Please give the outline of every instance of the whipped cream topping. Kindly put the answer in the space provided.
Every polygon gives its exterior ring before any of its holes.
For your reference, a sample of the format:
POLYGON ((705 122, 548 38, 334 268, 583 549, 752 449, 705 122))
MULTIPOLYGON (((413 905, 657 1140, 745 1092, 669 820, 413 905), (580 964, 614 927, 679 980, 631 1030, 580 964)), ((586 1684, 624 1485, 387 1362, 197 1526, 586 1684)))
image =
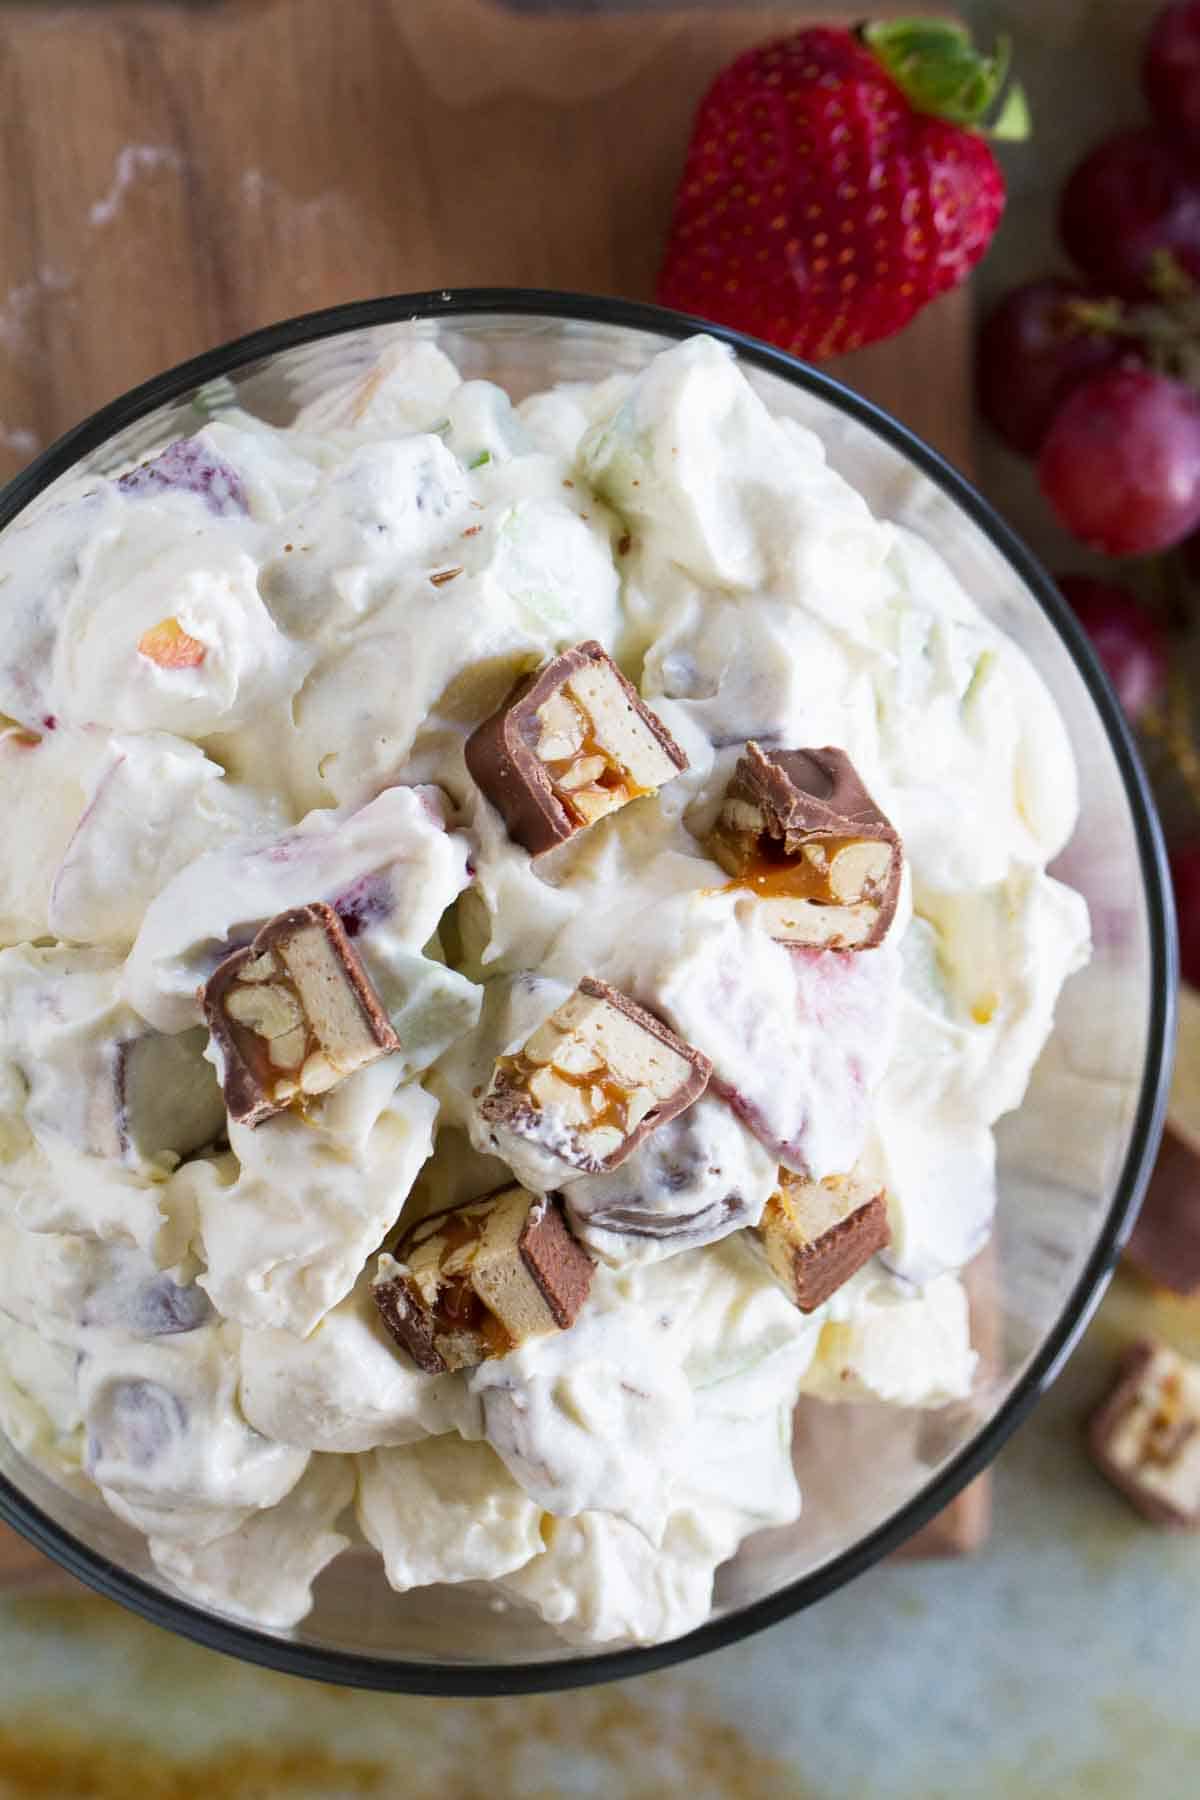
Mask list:
POLYGON ((807 429, 772 417, 721 346, 700 336, 657 356, 642 373, 513 400, 459 372, 420 332, 403 330, 333 391, 314 392, 286 430, 233 410, 126 475, 61 483, 0 536, 0 815, 23 852, 0 868, 0 1426, 22 1453, 144 1534, 161 1577, 198 1603, 284 1631, 308 1611, 314 1579, 350 1543, 373 1545, 393 1587, 484 1580, 579 1644, 660 1641, 708 1617, 716 1569, 752 1531, 797 1520, 805 1479, 790 1454, 796 1400, 930 1407, 966 1397, 976 1374, 961 1270, 987 1239, 995 1200, 994 1121, 1020 1103, 1064 982, 1089 952, 1084 902, 1044 872, 1074 828, 1077 782, 1065 730, 1038 677, 919 537, 875 517, 807 429), (901 836, 906 863, 899 908, 884 945, 857 953, 785 949, 704 846, 746 740, 771 748, 838 745, 901 836), (577 1321, 458 1374, 423 1374, 386 1332, 370 1295, 375 1251, 429 1211, 505 1187, 555 1193, 598 1267, 577 1321), (688 759, 685 771, 533 861, 468 775, 463 745, 522 673, 591 638, 615 658, 688 759), (332 906, 401 1043, 311 1105, 247 1125, 227 1121, 200 993, 216 966, 283 910, 332 906), (479 1105, 497 1057, 513 1055, 588 975, 653 1012, 714 1067, 706 1093, 615 1168, 586 1173, 530 1139, 501 1162, 479 1105), (808 1317, 792 1305, 749 1240, 783 1166, 816 1179, 858 1167, 887 1191, 891 1244, 808 1317))

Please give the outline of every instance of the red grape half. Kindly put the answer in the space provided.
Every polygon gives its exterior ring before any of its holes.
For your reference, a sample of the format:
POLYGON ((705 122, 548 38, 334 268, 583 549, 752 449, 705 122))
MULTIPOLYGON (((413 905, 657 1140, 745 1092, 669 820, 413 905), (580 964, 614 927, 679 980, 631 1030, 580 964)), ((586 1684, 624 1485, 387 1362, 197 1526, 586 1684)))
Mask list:
POLYGON ((1169 144, 1150 128, 1124 131, 1098 145, 1076 168, 1063 191, 1059 216, 1060 232, 1065 248, 1080 268, 1108 290, 1131 298, 1148 297, 1155 292, 1153 275, 1155 252, 1169 252, 1180 271, 1200 283, 1200 184, 1169 144))
POLYGON ((1200 0, 1179 0, 1163 8, 1153 25, 1147 41, 1143 66, 1143 80, 1148 104, 1158 126, 1185 158, 1200 158, 1200 0))
POLYGON ((1040 486, 1062 523, 1085 544, 1114 557, 1145 555, 1177 543, 1200 525, 1200 395, 1181 382, 1140 369, 1115 369, 1090 377, 1071 394, 1050 426, 1037 462, 1040 486))
POLYGON ((996 432, 1015 451, 1029 457, 1035 456, 1060 405, 1088 375, 1131 356, 1128 344, 1086 328, 1071 311, 1072 304, 1097 298, 1077 283, 1053 276, 1020 287, 1008 294, 991 312, 980 331, 977 360, 977 391, 981 411, 996 432))

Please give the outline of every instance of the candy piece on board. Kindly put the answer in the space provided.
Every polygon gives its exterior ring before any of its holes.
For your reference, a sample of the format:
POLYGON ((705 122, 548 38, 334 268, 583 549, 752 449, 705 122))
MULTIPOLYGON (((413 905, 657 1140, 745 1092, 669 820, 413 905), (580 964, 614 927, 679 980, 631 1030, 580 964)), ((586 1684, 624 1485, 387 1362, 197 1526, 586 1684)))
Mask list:
POLYGON ((1164 1134, 1147 1193, 1124 1254, 1126 1258, 1147 1281, 1188 1298, 1200 1293, 1200 1157, 1168 1127, 1164 1134))
POLYGON ((1145 1518, 1162 1527, 1200 1529, 1200 1365, 1157 1343, 1147 1340, 1134 1344, 1120 1364, 1116 1386, 1091 1420, 1088 1436, 1092 1455, 1099 1468, 1145 1518))

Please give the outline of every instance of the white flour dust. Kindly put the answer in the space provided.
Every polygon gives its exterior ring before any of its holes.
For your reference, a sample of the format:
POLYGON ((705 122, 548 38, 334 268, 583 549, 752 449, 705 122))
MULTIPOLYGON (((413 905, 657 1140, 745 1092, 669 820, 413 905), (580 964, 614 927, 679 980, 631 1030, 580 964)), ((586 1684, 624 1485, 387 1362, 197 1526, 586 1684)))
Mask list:
POLYGON ((272 177, 257 167, 250 167, 243 172, 240 185, 242 197, 248 208, 259 212, 267 206, 284 224, 301 226, 318 222, 341 207, 343 196, 334 189, 305 200, 297 199, 272 177))
POLYGON ((328 298, 327 292, 321 288, 321 265, 307 254, 307 247, 319 241, 326 247, 332 266, 352 266, 359 223, 355 210, 342 190, 331 189, 304 200, 296 197, 276 179, 256 166, 243 170, 239 186, 243 205, 259 232, 270 235, 290 264, 289 291, 299 299, 328 298), (337 254, 344 245, 344 255, 337 254))
POLYGON ((40 269, 33 278, 10 289, 0 307, 0 344, 14 356, 37 354, 37 320, 39 312, 48 299, 70 293, 74 283, 72 274, 47 264, 40 269))
POLYGON ((10 427, 0 420, 0 449, 9 450, 19 455, 32 456, 41 448, 41 441, 35 433, 25 427, 10 427))
MULTIPOLYGON (((113 268, 111 247, 103 241, 110 228, 121 221, 133 192, 163 178, 180 179, 196 167, 181 151, 169 144, 130 142, 117 151, 106 188, 83 208, 77 225, 69 234, 74 246, 71 268, 48 263, 0 296, 0 356, 25 369, 44 366, 54 353, 53 345, 64 329, 64 315, 78 314, 91 304, 96 277, 105 282, 113 268)), ((352 245, 357 223, 340 190, 330 190, 304 200, 296 197, 262 168, 250 166, 241 173, 235 193, 258 228, 270 230, 286 250, 302 243, 317 230, 343 232, 352 245)), ((0 451, 31 456, 41 445, 30 429, 0 422, 0 451)), ((303 260, 291 284, 297 294, 312 289, 316 279, 303 260)))
MULTIPOLYGON (((78 310, 80 272, 44 264, 33 277, 12 287, 0 302, 0 348, 27 365, 43 362, 48 354, 44 341, 47 316, 58 306, 78 310)), ((90 261, 89 240, 117 220, 130 190, 147 177, 165 170, 176 174, 186 166, 184 157, 171 146, 129 143, 117 153, 108 189, 86 209, 77 238, 82 268, 90 261)), ((29 434, 6 426, 0 434, 0 445, 11 449, 14 434, 23 440, 29 434)))
POLYGON ((117 155, 112 180, 107 192, 88 209, 87 224, 94 229, 106 228, 120 213, 126 195, 143 174, 167 170, 178 173, 186 166, 186 159, 174 147, 149 144, 130 144, 123 147, 117 155))
MULTIPOLYGON (((107 189, 85 209, 78 237, 81 270, 91 261, 89 241, 118 221, 133 190, 161 174, 180 175, 189 168, 188 158, 171 145, 130 142, 117 153, 107 189)), ((0 302, 0 347, 14 357, 36 362, 42 359, 41 330, 48 305, 70 295, 69 306, 76 308, 79 273, 47 264, 27 280, 12 287, 0 302)), ((240 196, 247 210, 270 217, 285 238, 306 226, 315 226, 341 211, 343 195, 333 190, 306 200, 297 199, 261 168, 249 167, 240 178, 240 196)))

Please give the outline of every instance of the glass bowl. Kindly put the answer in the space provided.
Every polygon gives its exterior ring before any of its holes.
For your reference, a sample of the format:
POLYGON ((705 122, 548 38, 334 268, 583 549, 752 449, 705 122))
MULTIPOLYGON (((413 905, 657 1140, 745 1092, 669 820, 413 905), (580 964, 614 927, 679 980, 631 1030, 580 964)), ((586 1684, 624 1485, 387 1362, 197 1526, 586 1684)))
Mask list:
POLYGON ((226 1652, 324 1681, 439 1694, 521 1693, 629 1676, 728 1644, 815 1602, 903 1543, 982 1469, 1058 1372, 1101 1295, 1133 1218, 1156 1151, 1170 1070, 1176 968, 1169 886, 1154 808, 1119 708, 1076 622, 1037 562, 962 477, 894 420, 827 376, 759 343, 646 305, 546 292, 473 290, 401 296, 331 309, 260 331, 143 384, 64 436, 0 494, 0 531, 61 476, 113 471, 234 404, 284 425, 301 405, 370 363, 397 330, 429 334, 469 376, 499 381, 517 398, 561 380, 595 380, 615 370, 636 370, 667 344, 703 327, 732 345, 750 381, 770 407, 816 428, 832 461, 882 515, 902 521, 934 543, 987 614, 1024 648, 1061 708, 1082 777, 1079 828, 1055 871, 1085 894, 1093 914, 1095 957, 1068 985, 1024 1105, 998 1129, 999 1204, 993 1244, 970 1273, 980 1372, 971 1398, 933 1413, 806 1402, 796 1415, 805 1507, 797 1524, 751 1538, 719 1573, 710 1621, 684 1637, 652 1647, 582 1654, 521 1609, 496 1610, 486 1590, 463 1585, 392 1594, 371 1551, 349 1550, 319 1578, 314 1613, 296 1630, 274 1634, 182 1601, 153 1570, 141 1539, 103 1508, 64 1491, 0 1439, 0 1515, 78 1578, 159 1623, 226 1652))

